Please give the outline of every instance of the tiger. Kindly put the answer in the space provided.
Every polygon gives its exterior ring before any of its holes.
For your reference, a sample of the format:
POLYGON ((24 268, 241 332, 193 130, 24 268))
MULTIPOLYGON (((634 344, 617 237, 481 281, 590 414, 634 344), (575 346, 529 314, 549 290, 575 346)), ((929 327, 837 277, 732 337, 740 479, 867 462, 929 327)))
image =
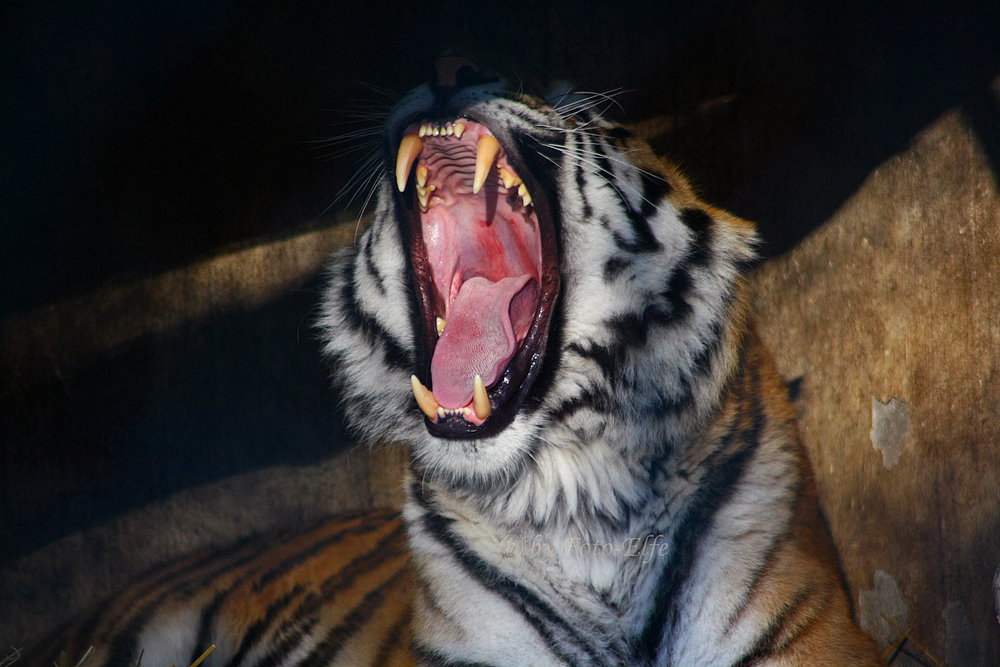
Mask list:
POLYGON ((92 666, 136 664, 141 653, 158 664, 188 665, 213 644, 207 664, 234 666, 411 665, 450 667, 517 665, 762 666, 879 664, 874 642, 856 626, 837 556, 817 502, 816 486, 785 386, 761 340, 750 307, 749 274, 758 257, 755 226, 702 201, 677 167, 661 159, 631 130, 604 117, 598 97, 559 92, 543 99, 515 89, 465 55, 439 58, 433 78, 403 97, 384 122, 371 222, 357 241, 330 258, 318 327, 347 423, 361 442, 399 442, 409 449, 402 514, 374 510, 335 518, 303 533, 272 534, 189 556, 135 584, 48 647, 78 651, 93 643, 92 666))

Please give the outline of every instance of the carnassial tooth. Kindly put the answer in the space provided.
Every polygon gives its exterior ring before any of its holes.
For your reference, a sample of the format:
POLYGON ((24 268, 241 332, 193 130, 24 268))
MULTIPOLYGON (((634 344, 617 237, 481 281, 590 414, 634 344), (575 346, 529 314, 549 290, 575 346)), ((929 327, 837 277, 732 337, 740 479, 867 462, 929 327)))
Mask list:
POLYGON ((422 187, 426 185, 427 179, 429 172, 426 166, 422 165, 418 165, 416 172, 417 185, 422 187))
POLYGON ((456 122, 454 126, 454 135, 456 138, 460 138, 466 129, 466 125, 460 122, 456 122))
POLYGON ((483 135, 478 141, 475 173, 473 187, 473 193, 478 194, 500 150, 500 144, 495 138, 489 135, 483 135))
POLYGON ((446 325, 446 320, 440 317, 437 317, 436 322, 436 326, 437 332, 439 336, 442 334, 444 329, 446 325))
POLYGON ((491 414, 491 404, 482 380, 480 376, 476 374, 474 384, 473 405, 476 416, 480 419, 485 419, 491 414))
POLYGON ((418 405, 423 413, 430 419, 435 419, 439 413, 440 407, 432 392, 425 387, 418 379, 415 375, 411 375, 411 385, 418 405))
POLYGON ((396 179, 399 192, 404 192, 410 171, 414 162, 422 151, 423 143, 419 136, 411 133, 404 136, 400 144, 397 156, 396 169, 396 179))

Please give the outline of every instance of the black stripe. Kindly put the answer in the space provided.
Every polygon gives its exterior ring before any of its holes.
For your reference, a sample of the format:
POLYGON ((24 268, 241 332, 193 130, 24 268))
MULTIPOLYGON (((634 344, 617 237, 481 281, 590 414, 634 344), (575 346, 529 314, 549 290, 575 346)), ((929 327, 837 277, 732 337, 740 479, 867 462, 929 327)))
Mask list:
POLYGON ((404 566, 387 580, 374 589, 368 592, 360 604, 351 611, 340 624, 330 629, 309 655, 298 663, 298 667, 325 667, 331 664, 346 642, 356 634, 384 603, 385 599, 385 592, 402 580, 408 571, 404 566))
POLYGON ((372 234, 366 234, 364 244, 363 253, 366 267, 368 272, 375 281, 376 288, 380 295, 385 297, 387 293, 384 285, 383 278, 374 263, 372 252, 372 247, 373 243, 372 234))
MULTIPOLYGON (((691 502, 683 519, 674 531, 672 555, 661 572, 655 589, 653 609, 643 629, 637 648, 642 658, 652 662, 657 656, 657 651, 663 637, 671 633, 678 616, 679 597, 694 567, 696 551, 710 526, 712 517, 729 499, 748 462, 760 444, 760 434, 764 427, 765 417, 763 406, 757 393, 758 384, 755 370, 753 386, 748 388, 753 397, 752 421, 748 428, 741 429, 741 419, 735 422, 723 440, 731 440, 738 435, 743 445, 739 451, 724 461, 715 462, 691 502)), ((723 441, 720 452, 727 450, 723 441)))
POLYGON ((578 343, 571 343, 567 346, 567 350, 572 352, 583 358, 593 361, 600 367, 605 379, 614 389, 620 385, 620 379, 619 369, 624 362, 625 354, 625 349, 620 346, 609 347, 596 344, 585 347, 578 343))
MULTIPOLYGON (((633 209, 624 193, 618 192, 634 235, 634 240, 625 239, 619 233, 613 233, 612 236, 615 243, 621 249, 636 253, 654 252, 663 249, 661 245, 654 235, 644 210, 648 207, 644 204, 637 210, 633 209)), ((616 173, 609 157, 606 152, 606 147, 600 140, 593 143, 598 165, 606 179, 613 185, 617 179, 616 173)), ((656 210, 651 207, 648 211, 656 210)))
POLYGON ((707 266, 711 253, 711 241, 713 226, 713 220, 704 210, 693 208, 683 210, 680 215, 681 222, 695 233, 689 256, 689 261, 696 266, 707 266))
POLYGON ((413 362, 409 354, 399 342, 395 340, 387 330, 370 315, 362 311, 356 298, 354 282, 356 269, 355 254, 345 256, 340 278, 343 282, 340 291, 340 306, 344 314, 348 326, 367 337, 369 343, 374 345, 380 342, 384 347, 386 363, 394 367, 413 368, 413 362))
POLYGON ((254 593, 260 592, 266 585, 288 573, 292 569, 312 558, 322 554, 330 547, 343 541, 345 538, 365 534, 377 529, 396 516, 395 514, 379 513, 370 514, 366 513, 357 519, 358 524, 343 526, 338 530, 311 545, 307 548, 285 558, 262 574, 252 587, 254 593))
POLYGON ((813 592, 810 588, 806 587, 799 591, 793 599, 783 604, 778 614, 771 621, 752 648, 738 661, 732 667, 751 667, 758 664, 768 658, 776 656, 802 634, 805 625, 801 626, 792 635, 779 645, 777 640, 789 621, 807 600, 811 597, 813 592))
POLYGON ((270 651, 260 665, 262 667, 279 664, 298 647, 304 637, 318 621, 318 615, 320 611, 353 583, 357 577, 372 571, 391 559, 403 556, 404 528, 402 524, 384 537, 371 549, 364 553, 357 555, 341 569, 322 582, 319 587, 321 594, 310 592, 291 616, 285 619, 278 629, 277 635, 289 637, 270 651), (393 541, 398 542, 398 548, 393 548, 393 541))
POLYGON ((605 282, 611 282, 621 273, 626 269, 632 266, 633 263, 631 258, 619 256, 613 256, 605 262, 603 269, 603 277, 605 282))
MULTIPOLYGON (((264 616, 253 623, 244 633, 238 649, 226 664, 226 667, 232 667, 240 664, 249 651, 261 641, 267 630, 278 616, 282 612, 298 597, 305 591, 301 585, 297 585, 284 595, 271 603, 265 612, 264 616)), ((201 655, 196 648, 191 663, 201 655)))
POLYGON ((412 496, 424 510, 423 525, 428 534, 450 550, 456 560, 468 574, 486 588, 501 596, 523 615, 525 619, 533 626, 553 654, 568 664, 575 664, 575 659, 566 654, 553 635, 552 629, 558 629, 576 648, 589 656, 594 663, 598 662, 598 654, 595 648, 571 625, 546 603, 528 589, 488 564, 452 533, 449 520, 433 511, 424 495, 423 485, 415 480, 411 485, 412 496))
MULTIPOLYGON (((414 655, 419 665, 423 667, 494 667, 488 663, 476 662, 472 662, 461 660, 451 660, 436 650, 425 646, 414 643, 413 650, 414 655)), ((511 647, 511 651, 516 653, 516 648, 511 647)))
MULTIPOLYGON (((180 572, 172 573, 164 578, 163 584, 170 582, 170 586, 148 601, 137 610, 121 632, 117 633, 110 647, 106 664, 111 665, 127 665, 134 661, 138 651, 138 635, 152 616, 156 613, 163 601, 173 595, 180 593, 189 595, 206 588, 217 578, 251 562, 274 546, 273 541, 258 538, 242 540, 237 548, 211 552, 180 572), (244 549, 248 551, 231 562, 217 562, 220 557, 237 554, 244 549), (213 564, 217 566, 201 573, 197 572, 199 568, 213 564)), ((151 586, 147 590, 155 589, 151 586)))
POLYGON ((564 401, 554 408, 547 410, 546 418, 555 421, 562 421, 567 419, 582 410, 589 410, 595 412, 607 414, 613 411, 613 404, 611 398, 605 394, 587 390, 575 397, 564 401))
POLYGON ((402 647, 402 650, 409 650, 410 647, 402 644, 402 638, 406 629, 410 624, 412 620, 412 607, 408 606, 388 631, 386 637, 380 646, 372 665, 380 666, 386 663, 394 651, 402 647))
POLYGON ((642 186, 643 199, 641 212, 644 217, 648 218, 655 214, 657 207, 664 199, 668 197, 672 190, 670 182, 660 175, 649 172, 644 170, 640 170, 640 174, 642 186))

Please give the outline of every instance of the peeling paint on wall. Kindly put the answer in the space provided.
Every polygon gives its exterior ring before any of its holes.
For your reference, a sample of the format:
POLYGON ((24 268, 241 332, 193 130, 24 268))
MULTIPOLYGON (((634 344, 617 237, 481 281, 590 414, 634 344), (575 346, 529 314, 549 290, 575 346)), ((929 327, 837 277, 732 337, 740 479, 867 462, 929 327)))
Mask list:
POLYGON ((898 626, 904 628, 908 627, 908 610, 897 583, 893 577, 883 570, 876 570, 874 577, 874 588, 861 591, 859 595, 859 621, 862 629, 868 632, 878 643, 882 651, 898 639, 900 634, 883 616, 889 619, 898 626))
POLYGON ((955 601, 950 601, 941 613, 946 625, 946 662, 949 667, 985 667, 985 657, 981 652, 975 636, 971 628, 963 605, 955 601))
POLYGON ((994 584, 994 590, 996 601, 995 612, 996 610, 998 624, 1000 624, 1000 569, 999 567, 995 575, 994 584))
POLYGON ((883 464, 886 469, 891 469, 898 462, 909 428, 908 406, 905 402, 893 396, 888 403, 884 403, 872 396, 872 427, 870 435, 874 448, 882 452, 883 456, 883 464))

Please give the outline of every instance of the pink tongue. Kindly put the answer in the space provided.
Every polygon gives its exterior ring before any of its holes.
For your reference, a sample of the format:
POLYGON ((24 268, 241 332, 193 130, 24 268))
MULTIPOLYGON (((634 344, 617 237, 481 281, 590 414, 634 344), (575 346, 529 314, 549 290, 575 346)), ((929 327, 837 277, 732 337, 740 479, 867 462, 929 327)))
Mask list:
POLYGON ((518 334, 524 335, 533 316, 537 297, 537 286, 530 275, 504 278, 495 283, 481 277, 474 277, 463 283, 457 296, 451 307, 447 324, 435 347, 431 365, 432 391, 439 404, 446 408, 465 407, 472 400, 475 375, 479 374, 487 388, 493 383, 515 352, 518 334))

